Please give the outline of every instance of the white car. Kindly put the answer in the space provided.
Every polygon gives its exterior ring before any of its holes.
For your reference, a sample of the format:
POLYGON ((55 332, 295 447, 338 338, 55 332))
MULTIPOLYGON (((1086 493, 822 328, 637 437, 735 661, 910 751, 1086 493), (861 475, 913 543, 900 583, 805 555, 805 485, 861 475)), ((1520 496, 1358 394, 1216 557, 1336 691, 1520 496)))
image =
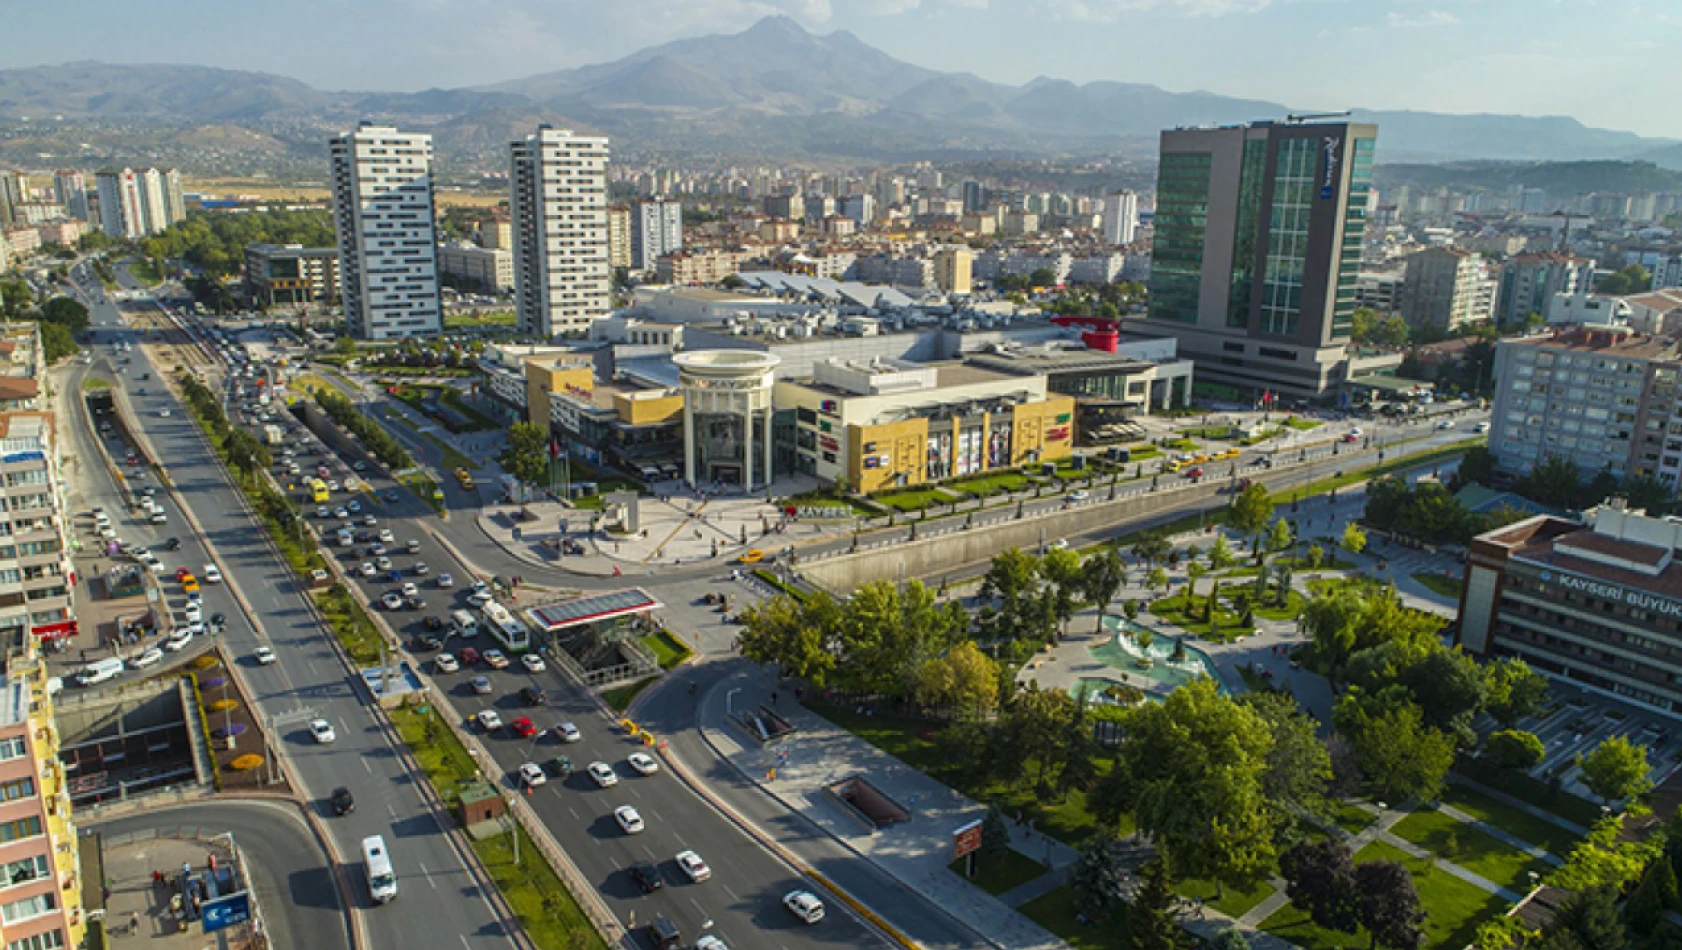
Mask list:
POLYGON ((1448 430, 1454 428, 1455 424, 1452 420, 1443 420, 1435 427, 1440 430, 1448 430))
POLYGON ((267 646, 259 646, 254 653, 254 658, 259 665, 269 665, 275 663, 277 658, 273 650, 267 646))
POLYGON ((528 762, 521 765, 518 770, 518 775, 522 784, 528 788, 534 788, 546 784, 547 777, 542 767, 536 763, 528 762))
POLYGON ((710 934, 701 936, 694 945, 694 950, 729 950, 728 946, 720 939, 710 934))
POLYGON ((1078 502, 1087 500, 1091 497, 1090 492, 1086 490, 1076 490, 1068 494, 1067 500, 1071 502, 1078 502))
POLYGON ((535 673, 539 673, 545 671, 546 667, 545 661, 537 654, 529 652, 521 656, 521 662, 528 672, 535 673))
POLYGON ((418 576, 426 576, 430 571, 430 567, 424 562, 417 562, 413 567, 413 571, 418 576))
POLYGON ((510 662, 505 654, 501 651, 497 649, 488 649, 483 652, 482 657, 487 666, 495 670, 506 669, 510 664, 510 662))
POLYGON ((386 610, 393 611, 401 609, 404 602, 402 596, 395 592, 387 592, 381 599, 381 604, 386 610))
POLYGON ((377 577, 378 571, 373 562, 368 561, 362 563, 360 567, 360 572, 363 577, 368 578, 377 577))
POLYGON ((187 623, 187 629, 190 634, 194 636, 199 636, 205 634, 206 630, 203 620, 194 620, 187 623))
POLYGON ((146 650, 129 661, 130 667, 137 670, 143 669, 161 662, 164 658, 164 653, 161 649, 154 647, 146 650))
POLYGON ((318 744, 330 744, 336 740, 336 734, 333 725, 327 720, 318 718, 310 721, 308 725, 309 731, 318 744))
POLYGON ((378 541, 387 544, 394 544, 395 540, 393 532, 389 529, 382 529, 378 535, 378 541))
POLYGON ((1490 428, 1490 424, 1486 421, 1477 423, 1474 427, 1474 433, 1487 433, 1490 428))
POLYGON ((202 612, 202 604, 195 602, 189 602, 184 609, 185 620, 189 623, 202 621, 203 617, 202 612))
POLYGON ((813 894, 803 889, 790 892, 784 896, 783 901, 784 906, 797 917, 807 924, 816 924, 824 918, 824 907, 821 901, 813 894))
POLYGON ((438 575, 436 579, 436 587, 443 589, 453 588, 454 584, 453 576, 450 573, 446 572, 438 575))
POLYGON ((580 741, 582 737, 581 733, 574 723, 569 721, 560 723, 555 730, 560 739, 564 743, 574 743, 580 741))
POLYGON ((486 732, 491 732, 502 727, 502 721, 499 714, 494 710, 481 710, 475 717, 480 728, 486 732))
POLYGON ((476 591, 468 596, 467 600, 470 605, 474 607, 483 607, 495 599, 487 592, 480 592, 476 591))
POLYGON ((223 577, 217 566, 213 564, 208 564, 204 566, 203 579, 211 583, 222 583, 223 577))
POLYGON ((459 662, 453 654, 447 653, 441 653, 434 657, 433 664, 436 672, 453 673, 459 671, 460 667, 459 662))
POLYGON ((694 850, 686 850, 676 854, 676 861, 685 874, 694 882, 698 883, 709 879, 711 875, 711 870, 701 857, 694 850))
POLYGON ((406 598, 418 595, 418 589, 414 583, 404 583, 401 587, 401 595, 406 598))
POLYGON ((192 641, 193 635, 191 629, 178 629, 165 641, 164 648, 171 652, 178 652, 186 647, 192 641))
POLYGON ((617 775, 609 765, 603 762, 597 761, 591 763, 587 768, 587 772, 599 787, 604 788, 615 786, 619 780, 617 775))
POLYGON ((318 508, 316 513, 318 518, 322 520, 327 520, 332 518, 333 514, 332 510, 324 506, 318 508))
POLYGON ((349 512, 344 507, 340 507, 334 510, 334 517, 341 520, 349 518, 349 512))
POLYGON ((658 762, 650 756, 641 752, 629 755, 626 761, 635 771, 642 775, 652 775, 659 771, 658 762))
POLYGON ((634 834, 642 832, 645 827, 643 820, 635 808, 631 806, 620 806, 614 810, 615 820, 626 834, 634 834))
POLYGON ((159 416, 163 418, 171 417, 172 414, 170 409, 164 408, 159 410, 159 416))
POLYGON ((480 675, 472 678, 471 683, 471 687, 476 694, 483 695, 487 695, 493 692, 493 687, 490 681, 487 677, 480 675))

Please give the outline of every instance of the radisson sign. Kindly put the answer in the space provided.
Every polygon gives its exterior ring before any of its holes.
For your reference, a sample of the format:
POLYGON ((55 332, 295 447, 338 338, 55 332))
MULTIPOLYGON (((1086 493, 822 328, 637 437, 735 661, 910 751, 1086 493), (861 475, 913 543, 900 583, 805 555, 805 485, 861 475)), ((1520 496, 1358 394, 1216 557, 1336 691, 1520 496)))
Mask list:
POLYGON ((1551 571, 1543 571, 1540 575, 1541 582, 1555 584, 1566 589, 1578 591, 1632 608, 1643 610, 1674 618, 1682 618, 1682 602, 1649 593, 1572 574, 1556 574, 1551 571))

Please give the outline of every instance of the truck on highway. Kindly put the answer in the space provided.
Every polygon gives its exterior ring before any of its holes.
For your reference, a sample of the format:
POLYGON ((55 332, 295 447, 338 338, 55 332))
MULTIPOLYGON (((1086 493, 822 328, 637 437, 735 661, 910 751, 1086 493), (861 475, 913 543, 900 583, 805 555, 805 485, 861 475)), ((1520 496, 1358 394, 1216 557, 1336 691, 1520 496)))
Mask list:
POLYGON ((268 424, 264 426, 264 434, 266 443, 271 446, 275 446, 283 444, 285 439, 285 431, 281 426, 273 424, 268 424))

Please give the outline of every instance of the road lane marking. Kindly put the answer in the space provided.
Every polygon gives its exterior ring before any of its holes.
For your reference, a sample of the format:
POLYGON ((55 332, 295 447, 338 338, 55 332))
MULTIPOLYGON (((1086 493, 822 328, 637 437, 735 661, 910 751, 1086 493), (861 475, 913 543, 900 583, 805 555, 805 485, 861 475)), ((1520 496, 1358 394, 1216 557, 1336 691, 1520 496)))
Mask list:
POLYGON ((365 769, 366 772, 371 776, 373 773, 371 766, 368 761, 367 757, 365 755, 360 758, 361 763, 365 769))
POLYGON ((723 884, 723 889, 729 894, 733 901, 739 902, 741 899, 728 884, 723 884))

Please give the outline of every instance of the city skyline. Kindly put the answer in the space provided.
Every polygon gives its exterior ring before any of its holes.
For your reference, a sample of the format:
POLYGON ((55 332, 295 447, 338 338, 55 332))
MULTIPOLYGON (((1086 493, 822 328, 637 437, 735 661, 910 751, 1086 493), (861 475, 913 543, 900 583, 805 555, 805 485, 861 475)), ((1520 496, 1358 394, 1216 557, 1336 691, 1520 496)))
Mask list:
POLYGON ((339 28, 323 35, 312 15, 329 12, 318 0, 291 0, 254 8, 213 8, 192 0, 161 0, 162 11, 89 0, 75 4, 85 28, 72 34, 52 27, 60 11, 33 6, 14 11, 14 25, 38 35, 27 57, 11 52, 0 61, 7 68, 94 58, 117 62, 174 62, 268 71, 327 89, 406 90, 488 85, 538 73, 604 62, 673 39, 740 30, 766 15, 785 14, 812 31, 850 30, 863 41, 910 63, 1018 85, 1040 76, 1080 83, 1109 80, 1280 101, 1298 108, 1418 109, 1453 113, 1567 114, 1590 126, 1682 138, 1682 117, 1662 107, 1668 94, 1664 81, 1632 87, 1613 64, 1682 37, 1682 19, 1634 0, 1609 0, 1594 7, 1594 17, 1539 16, 1524 0, 1489 0, 1449 5, 1417 0, 797 0, 647 0, 595 6, 566 0, 519 0, 493 5, 455 0, 372 0, 332 13, 339 28), (191 20, 196 43, 183 49, 172 25, 191 20), (403 57, 366 55, 377 47, 404 49, 403 57), (127 52, 180 50, 174 57, 127 52), (253 48, 252 34, 271 39, 253 48))

